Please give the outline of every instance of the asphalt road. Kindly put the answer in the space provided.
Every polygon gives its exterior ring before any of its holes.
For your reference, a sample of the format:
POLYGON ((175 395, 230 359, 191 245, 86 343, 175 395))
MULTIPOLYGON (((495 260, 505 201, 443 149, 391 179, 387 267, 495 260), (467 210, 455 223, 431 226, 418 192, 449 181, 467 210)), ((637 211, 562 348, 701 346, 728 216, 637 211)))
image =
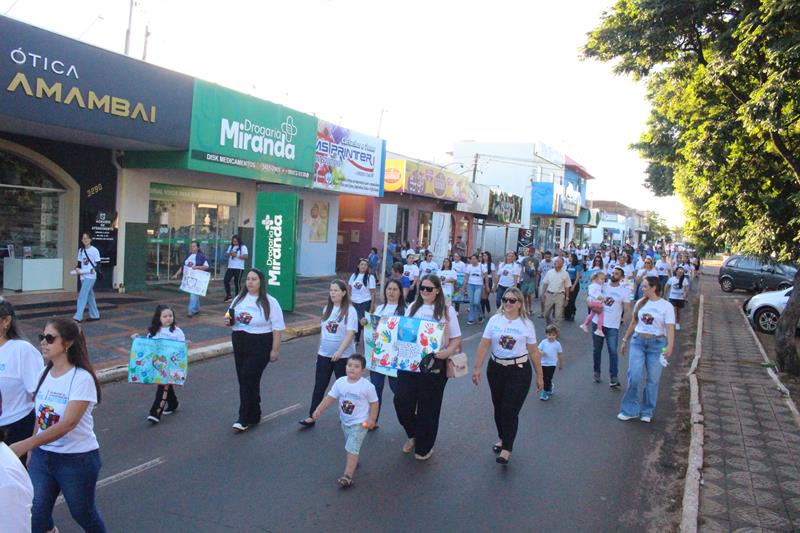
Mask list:
MULTIPOLYGON (((352 489, 343 490, 334 485, 344 466, 344 440, 335 411, 329 410, 315 428, 302 430, 296 421, 307 413, 313 382, 317 337, 302 338, 283 344, 280 362, 269 365, 262 383, 262 410, 270 419, 240 435, 230 428, 236 418, 238 393, 231 355, 191 366, 187 385, 179 392, 180 410, 153 427, 145 421, 154 388, 117 382, 103 387, 103 402, 95 411, 96 430, 101 444, 103 486, 97 492, 98 506, 110 531, 136 532, 303 531, 639 531, 647 524, 642 495, 654 491, 644 479, 647 459, 652 457, 673 413, 672 382, 677 373, 668 368, 662 375, 661 399, 652 424, 617 421, 621 392, 609 390, 604 359, 604 384, 593 384, 589 336, 579 330, 576 323, 564 324, 561 340, 565 350, 565 368, 554 376, 556 395, 547 403, 531 395, 522 411, 520 429, 510 466, 496 465, 491 448, 496 438, 487 383, 475 387, 468 377, 450 381, 446 389, 439 435, 432 460, 421 463, 400 452, 405 436, 396 419, 387 383, 380 429, 369 434, 362 449, 361 463, 352 489)), ((472 362, 483 327, 462 325, 464 346, 472 362)), ((56 507, 55 520, 62 533, 79 531, 63 503, 56 507)), ((537 334, 543 334, 542 320, 536 319, 537 334)), ((623 387, 626 360, 621 358, 623 387)))

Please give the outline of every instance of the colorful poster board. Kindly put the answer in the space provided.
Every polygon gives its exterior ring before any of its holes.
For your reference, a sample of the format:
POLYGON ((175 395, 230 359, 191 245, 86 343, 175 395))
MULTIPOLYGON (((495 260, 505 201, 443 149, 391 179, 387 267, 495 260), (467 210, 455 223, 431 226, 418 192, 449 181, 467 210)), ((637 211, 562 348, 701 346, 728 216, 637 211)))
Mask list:
POLYGON ((452 298, 452 302, 456 303, 469 302, 469 299, 467 293, 467 288, 465 282, 465 273, 458 273, 457 276, 455 288, 455 291, 452 298))
POLYGON ((383 196, 383 167, 385 155, 385 141, 356 132, 320 119, 317 129, 315 171, 313 187, 316 188, 351 194, 378 197, 383 196))
POLYGON ((133 341, 130 352, 128 382, 144 384, 163 384, 184 385, 188 371, 187 346, 185 342, 163 339, 154 339, 143 337, 136 337, 133 341))
POLYGON ((207 290, 210 280, 210 272, 202 270, 197 270, 187 267, 183 267, 183 275, 180 287, 181 291, 202 296, 206 296, 207 290))
POLYGON ((391 376, 396 376, 397 370, 419 372, 419 364, 424 355, 440 351, 443 343, 444 324, 424 319, 400 316, 379 317, 366 312, 367 324, 364 331, 365 337, 367 368, 371 371, 375 371, 391 376))

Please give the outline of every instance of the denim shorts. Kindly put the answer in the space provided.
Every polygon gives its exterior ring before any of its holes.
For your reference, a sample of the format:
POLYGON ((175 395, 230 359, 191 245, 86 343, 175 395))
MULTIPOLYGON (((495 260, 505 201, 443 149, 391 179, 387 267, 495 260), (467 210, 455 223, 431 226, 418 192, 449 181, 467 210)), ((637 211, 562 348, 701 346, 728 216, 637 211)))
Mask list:
POLYGON ((367 433, 368 429, 359 423, 349 425, 342 423, 342 429, 346 438, 345 449, 348 454, 359 455, 360 448, 367 433))

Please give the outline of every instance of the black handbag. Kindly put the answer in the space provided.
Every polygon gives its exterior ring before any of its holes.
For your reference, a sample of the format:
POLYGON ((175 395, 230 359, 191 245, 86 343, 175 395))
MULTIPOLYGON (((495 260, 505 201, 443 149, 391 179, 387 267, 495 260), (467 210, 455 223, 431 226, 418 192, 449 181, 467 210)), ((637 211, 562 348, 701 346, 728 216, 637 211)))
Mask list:
MULTIPOLYGON (((97 267, 93 262, 86 252, 86 250, 82 249, 84 253, 84 255, 91 265, 96 275, 97 281, 105 279, 103 274, 97 267)), ((81 265, 79 261, 78 264, 78 268, 81 268, 81 265)))
POLYGON ((435 357, 436 353, 430 353, 422 356, 419 367, 420 373, 425 374, 440 373, 442 365, 438 364, 439 360, 435 357))

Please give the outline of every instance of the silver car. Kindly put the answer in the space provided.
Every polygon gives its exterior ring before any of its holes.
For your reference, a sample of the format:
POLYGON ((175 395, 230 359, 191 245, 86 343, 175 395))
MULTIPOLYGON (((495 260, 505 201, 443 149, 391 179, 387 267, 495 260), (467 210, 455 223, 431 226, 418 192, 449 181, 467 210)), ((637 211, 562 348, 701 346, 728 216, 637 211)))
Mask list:
POLYGON ((744 311, 751 323, 759 331, 773 335, 777 327, 777 322, 787 303, 793 289, 786 289, 766 292, 758 294, 747 300, 744 305, 744 311))

